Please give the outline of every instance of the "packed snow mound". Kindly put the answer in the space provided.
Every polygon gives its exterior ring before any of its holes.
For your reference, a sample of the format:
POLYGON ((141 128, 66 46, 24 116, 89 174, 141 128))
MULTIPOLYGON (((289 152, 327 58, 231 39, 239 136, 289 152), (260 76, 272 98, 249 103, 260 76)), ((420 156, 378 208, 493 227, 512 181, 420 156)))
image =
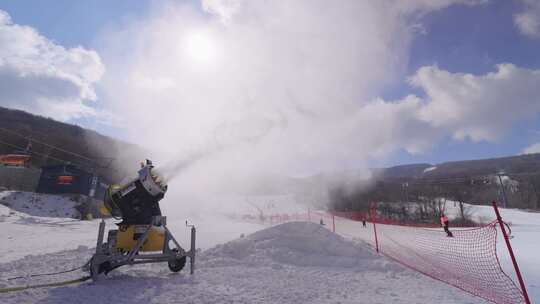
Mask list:
POLYGON ((33 216, 48 217, 71 218, 80 218, 80 214, 76 207, 78 203, 76 198, 72 196, 68 196, 54 195, 30 192, 16 191, 2 191, 0 194, 0 204, 4 205, 13 210, 33 216))
POLYGON ((220 245, 208 250, 204 253, 205 257, 217 264, 238 262, 251 263, 258 265, 275 263, 299 266, 328 267, 353 267, 360 266, 365 269, 376 264, 380 267, 383 262, 374 255, 371 250, 365 246, 349 241, 318 224, 307 222, 289 222, 256 232, 251 235, 220 245))

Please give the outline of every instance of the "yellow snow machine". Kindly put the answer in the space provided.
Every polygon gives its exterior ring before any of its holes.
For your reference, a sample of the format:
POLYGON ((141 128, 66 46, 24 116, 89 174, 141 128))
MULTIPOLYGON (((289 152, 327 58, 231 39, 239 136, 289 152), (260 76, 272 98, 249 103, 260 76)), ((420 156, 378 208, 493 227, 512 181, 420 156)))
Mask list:
POLYGON ((108 231, 106 242, 104 242, 105 220, 101 221, 99 226, 96 250, 90 261, 84 268, 89 271, 93 280, 97 280, 101 274, 106 274, 118 267, 125 265, 162 262, 167 262, 170 270, 177 273, 184 268, 188 256, 190 260, 190 274, 194 273, 196 229, 191 225, 191 247, 189 251, 185 251, 179 244, 166 226, 166 217, 161 215, 159 203, 167 190, 167 185, 154 168, 151 161, 147 160, 145 164, 141 164, 141 168, 138 172, 138 177, 123 185, 113 185, 109 187, 104 199, 104 208, 114 218, 122 221, 117 223, 118 229, 108 231))

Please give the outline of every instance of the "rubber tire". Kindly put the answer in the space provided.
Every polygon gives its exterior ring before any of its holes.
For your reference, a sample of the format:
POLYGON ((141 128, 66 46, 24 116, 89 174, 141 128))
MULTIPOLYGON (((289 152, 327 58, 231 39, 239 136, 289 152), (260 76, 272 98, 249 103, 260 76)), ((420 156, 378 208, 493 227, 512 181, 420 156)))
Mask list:
POLYGON ((107 274, 115 268, 112 268, 110 262, 106 261, 99 265, 98 266, 98 272, 96 275, 94 272, 94 268, 93 261, 92 259, 89 269, 90 267, 90 275, 93 277, 102 273, 105 273, 105 275, 107 274))
MULTIPOLYGON (((171 272, 178 272, 182 270, 185 266, 187 260, 186 256, 184 256, 179 258, 170 260, 168 262, 168 266, 171 272)), ((174 248, 173 251, 177 252, 176 248, 175 250, 174 248)))

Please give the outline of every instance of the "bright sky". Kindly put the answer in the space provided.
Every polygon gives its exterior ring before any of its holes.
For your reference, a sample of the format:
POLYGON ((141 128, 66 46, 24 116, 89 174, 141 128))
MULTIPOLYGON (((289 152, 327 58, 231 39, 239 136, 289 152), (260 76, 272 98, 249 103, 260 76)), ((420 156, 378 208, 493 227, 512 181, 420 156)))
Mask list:
POLYGON ((264 159, 272 159, 272 166, 290 168, 297 172, 309 172, 311 166, 326 170, 417 162, 435 163, 451 160, 495 157, 540 151, 540 0, 469 0, 280 1, 207 0, 201 1, 73 1, 1 0, 0 5, 0 105, 24 110, 92 128, 107 135, 169 148, 162 152, 172 155, 208 149, 208 142, 236 151, 219 157, 221 161, 239 153, 238 145, 249 145, 254 164, 262 164, 264 159), (180 146, 169 147, 170 141, 184 143, 180 146))

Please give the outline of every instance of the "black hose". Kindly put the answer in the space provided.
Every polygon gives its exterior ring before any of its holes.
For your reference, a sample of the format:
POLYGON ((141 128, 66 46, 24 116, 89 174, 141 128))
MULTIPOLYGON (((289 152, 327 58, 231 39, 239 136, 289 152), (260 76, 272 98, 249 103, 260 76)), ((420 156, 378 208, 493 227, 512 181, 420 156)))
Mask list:
POLYGON ((90 261, 83 265, 73 269, 65 270, 57 272, 50 273, 32 274, 25 276, 20 276, 8 278, 5 280, 13 280, 25 278, 37 277, 42 276, 46 276, 62 274, 76 271, 77 270, 81 269, 90 263, 90 261))
POLYGON ((87 276, 76 279, 59 282, 46 283, 44 284, 32 285, 13 287, 4 288, 0 289, 0 294, 3 293, 15 292, 30 289, 36 288, 51 287, 56 287, 63 286, 76 283, 83 282, 87 280, 91 279, 91 276, 87 276))

